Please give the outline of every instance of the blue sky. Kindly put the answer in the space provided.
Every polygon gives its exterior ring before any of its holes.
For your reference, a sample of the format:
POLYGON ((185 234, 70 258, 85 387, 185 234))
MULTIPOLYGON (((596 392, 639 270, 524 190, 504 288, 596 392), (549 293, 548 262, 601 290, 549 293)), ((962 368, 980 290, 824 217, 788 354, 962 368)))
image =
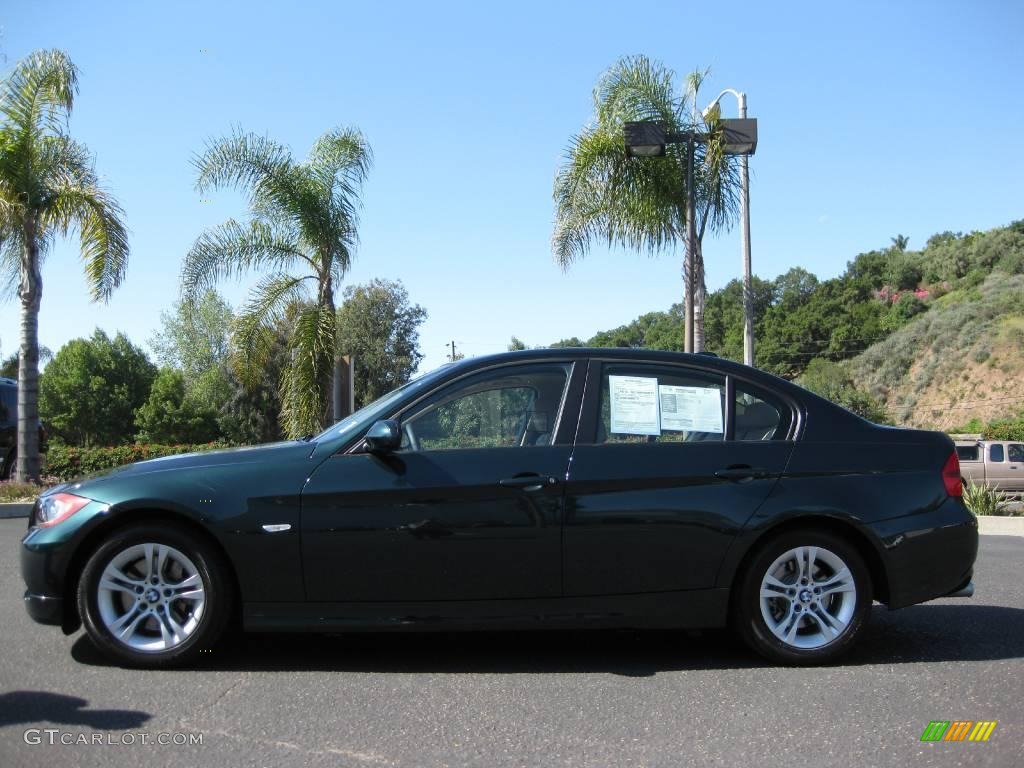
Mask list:
MULTIPOLYGON (((64 48, 81 69, 81 91, 71 120, 72 133, 96 154, 98 170, 125 209, 133 246, 127 280, 107 306, 88 303, 74 241, 59 243, 46 261, 39 340, 53 350, 98 326, 144 344, 176 297, 181 258, 202 229, 245 214, 243 197, 227 192, 200 203, 189 158, 209 139, 240 128, 270 135, 303 156, 317 136, 333 125, 357 125, 372 144, 376 160, 363 196, 361 242, 348 284, 380 277, 403 280, 412 298, 430 312, 421 335, 425 371, 443 362, 450 339, 469 356, 502 351, 513 334, 534 345, 608 329, 681 299, 681 251, 653 257, 598 247, 565 274, 551 260, 552 180, 570 138, 591 117, 591 92, 598 76, 620 56, 644 52, 681 73, 710 66, 705 101, 727 86, 748 92, 749 114, 759 119, 759 147, 751 162, 752 251, 755 274, 770 278, 798 264, 825 278, 839 273, 851 257, 905 233, 916 249, 935 231, 987 229, 1024 217, 1021 149, 1024 4, 1011 0, 827 3, 645 3, 567 2, 213 3, 62 3, 38 0, 9 4, 0 16, 5 69, 35 48, 64 48)), ((709 290, 740 274, 740 243, 736 229, 704 243, 709 290)), ((0 304, 0 347, 5 355, 17 350, 18 304, 0 304)), ((234 305, 243 302, 250 279, 221 290, 234 305)), ((735 101, 724 101, 724 116, 735 116, 735 101)))

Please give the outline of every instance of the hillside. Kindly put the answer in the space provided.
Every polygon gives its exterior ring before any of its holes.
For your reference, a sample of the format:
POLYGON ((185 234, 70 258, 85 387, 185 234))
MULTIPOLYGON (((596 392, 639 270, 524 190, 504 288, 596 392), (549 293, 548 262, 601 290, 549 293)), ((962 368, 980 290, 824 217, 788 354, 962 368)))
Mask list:
POLYGON ((1024 275, 993 272, 978 286, 957 290, 931 302, 929 310, 846 364, 855 384, 881 402, 889 418, 897 425, 950 429, 976 418, 983 422, 1016 416, 1024 406, 1024 275))
MULTIPOLYGON (((984 232, 935 234, 920 251, 909 250, 904 236, 892 238, 892 246, 856 255, 838 277, 824 280, 797 266, 771 280, 752 278, 757 367, 798 382, 870 419, 903 425, 950 429, 974 422, 978 431, 990 421, 1024 415, 1024 220, 984 232)), ((633 347, 682 350, 683 311, 677 304, 666 311, 651 311, 620 327, 600 332, 587 341, 566 338, 552 346, 633 347)), ((742 286, 737 279, 708 294, 705 306, 705 348, 731 360, 742 359, 742 286)))

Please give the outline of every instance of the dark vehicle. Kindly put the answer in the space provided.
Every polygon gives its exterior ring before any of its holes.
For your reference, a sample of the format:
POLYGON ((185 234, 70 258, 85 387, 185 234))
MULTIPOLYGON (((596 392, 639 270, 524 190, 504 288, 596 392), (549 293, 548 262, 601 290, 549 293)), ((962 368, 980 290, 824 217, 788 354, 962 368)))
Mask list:
POLYGON ((942 596, 969 596, 978 540, 976 520, 961 501, 961 475, 952 441, 943 434, 876 426, 788 382, 738 364, 703 356, 631 350, 551 349, 478 358, 443 367, 404 386, 309 440, 149 460, 56 488, 36 502, 21 552, 26 607, 33 618, 72 633, 82 622, 94 644, 121 663, 152 668, 184 661, 211 647, 234 618, 248 631, 310 631, 661 627, 716 627, 731 623, 751 647, 778 663, 809 664, 831 661, 847 651, 861 635, 874 599, 895 609, 942 596))
MULTIPOLYGON (((11 378, 0 377, 0 480, 7 480, 11 478, 15 469, 17 454, 17 382, 11 378)), ((47 436, 41 421, 39 427, 39 444, 40 452, 45 452, 47 448, 47 436)))

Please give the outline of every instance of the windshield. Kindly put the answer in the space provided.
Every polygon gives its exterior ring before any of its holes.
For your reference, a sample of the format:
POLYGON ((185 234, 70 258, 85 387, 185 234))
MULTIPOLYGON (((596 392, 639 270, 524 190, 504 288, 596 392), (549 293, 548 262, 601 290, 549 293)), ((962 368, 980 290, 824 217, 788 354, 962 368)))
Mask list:
POLYGON ((373 423, 384 416, 393 404, 415 390, 424 388, 445 372, 452 363, 448 363, 436 369, 411 380, 405 384, 365 406, 339 422, 329 427, 312 440, 317 441, 339 437, 347 433, 354 434, 367 428, 373 423))

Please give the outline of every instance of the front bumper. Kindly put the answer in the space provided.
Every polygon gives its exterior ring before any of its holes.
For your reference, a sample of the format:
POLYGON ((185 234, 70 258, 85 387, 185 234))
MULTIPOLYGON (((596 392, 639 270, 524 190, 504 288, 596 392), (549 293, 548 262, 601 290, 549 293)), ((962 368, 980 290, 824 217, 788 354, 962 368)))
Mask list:
POLYGON ((24 603, 29 616, 39 624, 62 626, 64 619, 64 602, 62 598, 45 595, 41 595, 26 591, 24 597, 24 603))
POLYGON ((68 602, 73 600, 71 591, 75 585, 67 583, 72 557, 88 534, 105 516, 107 505, 93 502, 63 522, 49 528, 31 527, 21 541, 20 556, 21 573, 26 588, 24 603, 29 616, 38 623, 61 626, 66 633, 72 632, 78 625, 77 611, 68 602))

